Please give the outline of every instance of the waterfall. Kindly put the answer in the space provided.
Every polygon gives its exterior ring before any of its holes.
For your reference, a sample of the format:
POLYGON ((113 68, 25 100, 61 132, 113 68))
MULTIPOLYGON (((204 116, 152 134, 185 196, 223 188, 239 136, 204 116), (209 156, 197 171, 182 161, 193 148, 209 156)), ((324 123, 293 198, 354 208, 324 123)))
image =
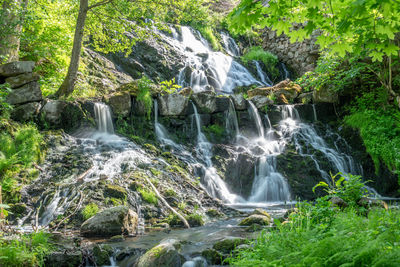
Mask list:
POLYGON ((318 121, 317 116, 317 114, 315 104, 312 104, 313 111, 314 121, 314 122, 318 121))
POLYGON ((262 124, 262 121, 257 109, 254 104, 250 101, 249 102, 249 112, 251 117, 255 123, 256 128, 259 136, 260 138, 264 138, 264 128, 262 124))
POLYGON ((205 162, 205 166, 203 166, 204 174, 203 180, 208 192, 214 197, 218 198, 222 200, 227 203, 236 203, 242 201, 241 197, 231 193, 230 192, 225 183, 220 177, 217 172, 217 171, 213 166, 211 158, 212 158, 212 144, 208 142, 206 136, 202 133, 201 128, 201 119, 196 107, 192 102, 194 112, 194 116, 197 129, 197 150, 199 153, 199 157, 205 162))
POLYGON ((163 125, 158 122, 158 112, 159 114, 158 106, 158 102, 155 98, 154 103, 154 112, 155 122, 154 120, 155 130, 156 136, 159 142, 165 145, 168 145, 172 147, 177 149, 181 149, 181 147, 172 140, 169 135, 168 132, 163 125))
POLYGON ((220 34, 222 38, 224 48, 227 53, 231 56, 235 57, 239 57, 240 55, 240 49, 232 37, 228 36, 230 35, 224 32, 221 32, 220 34))
POLYGON ((95 103, 94 106, 95 117, 98 125, 98 131, 101 132, 105 133, 114 134, 114 130, 110 108, 106 105, 102 103, 95 103))
POLYGON ((229 98, 229 107, 227 111, 226 110, 225 121, 225 127, 230 135, 231 136, 235 138, 240 134, 237 117, 236 111, 232 100, 233 99, 229 98))
MULTIPOLYGON (((183 87, 189 86, 196 92, 214 89, 220 91, 227 93, 232 93, 234 88, 241 86, 248 86, 254 84, 259 85, 263 85, 263 83, 254 78, 249 71, 232 57, 221 52, 216 52, 211 49, 206 40, 202 37, 200 33, 187 26, 181 26, 182 38, 180 38, 176 35, 172 38, 161 33, 162 38, 169 43, 175 48, 183 53, 186 59, 185 65, 179 72, 177 82, 183 87)), ((233 43, 231 46, 232 53, 235 53, 233 43)))
POLYGON ((261 65, 259 61, 253 60, 252 62, 256 67, 257 73, 260 80, 264 85, 269 86, 273 86, 273 83, 268 76, 262 69, 261 65))
POLYGON ((290 79, 291 77, 290 73, 287 69, 286 65, 284 63, 280 63, 280 67, 282 74, 281 72, 282 78, 282 80, 290 79))

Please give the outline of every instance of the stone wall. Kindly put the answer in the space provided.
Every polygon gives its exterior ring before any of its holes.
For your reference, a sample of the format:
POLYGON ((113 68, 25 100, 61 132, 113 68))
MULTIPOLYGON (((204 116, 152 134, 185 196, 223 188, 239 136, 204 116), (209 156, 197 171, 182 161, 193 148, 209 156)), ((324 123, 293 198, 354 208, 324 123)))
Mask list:
POLYGON ((306 72, 311 71, 315 68, 316 64, 316 60, 318 59, 319 55, 318 45, 315 44, 315 36, 310 39, 307 39, 302 42, 291 43, 290 38, 283 34, 279 36, 276 35, 275 31, 267 28, 262 32, 263 44, 263 48, 268 51, 269 51, 278 56, 279 60, 287 66, 294 72, 295 76, 300 76, 306 72))

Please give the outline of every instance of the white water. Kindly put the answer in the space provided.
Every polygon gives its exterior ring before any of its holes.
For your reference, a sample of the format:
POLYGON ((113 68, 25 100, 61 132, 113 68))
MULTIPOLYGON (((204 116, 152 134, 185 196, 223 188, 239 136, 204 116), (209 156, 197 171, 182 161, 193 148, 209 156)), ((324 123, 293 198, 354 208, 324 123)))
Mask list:
POLYGON ((225 115, 225 127, 228 133, 231 137, 235 138, 240 135, 239 126, 236 111, 234 105, 234 104, 231 98, 229 98, 229 107, 225 115))
POLYGON ((99 132, 113 134, 114 130, 110 108, 106 105, 102 103, 95 103, 94 106, 95 115, 98 126, 98 130, 99 132))
POLYGON ((259 61, 253 60, 252 62, 256 67, 257 73, 260 80, 264 85, 269 86, 273 86, 273 83, 268 76, 262 69, 261 65, 259 61))
POLYGON ((250 107, 249 109, 250 115, 253 120, 255 123, 256 128, 259 136, 260 138, 264 138, 265 133, 264 132, 264 127, 263 127, 261 118, 257 109, 254 104, 250 101, 248 102, 250 107))
MULTIPOLYGON (((254 84, 263 85, 263 83, 254 78, 250 72, 243 66, 233 59, 234 58, 221 52, 216 52, 212 50, 206 40, 202 37, 200 33, 187 26, 182 26, 180 36, 175 32, 171 37, 159 32, 163 39, 186 57, 185 67, 180 70, 177 81, 180 86, 185 87, 190 86, 196 92, 214 89, 220 91, 227 93, 232 93, 234 88, 241 86, 248 86, 254 84)), ((234 45, 231 45, 231 52, 234 53, 234 45)), ((229 42, 234 42, 233 39, 229 42)))
POLYGON ((212 144, 208 142, 206 136, 202 133, 201 128, 200 116, 198 113, 197 108, 193 103, 194 114, 197 130, 197 151, 199 154, 198 156, 205 162, 204 171, 203 183, 206 187, 208 191, 211 195, 220 199, 227 203, 233 203, 242 202, 242 198, 230 192, 225 183, 220 177, 217 172, 217 171, 213 166, 211 158, 212 158, 212 144))
POLYGON ((225 50, 230 56, 235 57, 239 57, 240 55, 240 49, 232 37, 228 36, 230 35, 224 32, 222 32, 220 33, 222 38, 223 44, 225 50))

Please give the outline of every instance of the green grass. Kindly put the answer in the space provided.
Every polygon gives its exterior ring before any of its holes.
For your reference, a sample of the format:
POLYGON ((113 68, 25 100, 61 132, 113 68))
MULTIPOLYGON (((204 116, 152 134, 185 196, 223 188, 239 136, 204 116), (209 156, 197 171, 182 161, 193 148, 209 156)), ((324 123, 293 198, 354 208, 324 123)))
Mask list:
POLYGON ((209 26, 197 26, 196 28, 202 35, 211 45, 212 48, 217 51, 221 51, 222 49, 221 43, 219 41, 215 33, 213 28, 209 26))
POLYGON ((89 203, 91 204, 86 205, 82 211, 81 210, 82 217, 83 217, 85 221, 97 214, 99 210, 98 205, 94 203, 89 203))
POLYGON ((44 257, 52 250, 52 246, 49 242, 50 234, 41 232, 27 235, 23 235, 18 238, 20 239, 12 240, 0 240, 0 266, 19 266, 23 267, 34 266, 44 266, 44 257))
POLYGON ((262 47, 258 46, 254 46, 249 49, 241 58, 242 62, 247 65, 253 60, 259 61, 263 62, 266 67, 268 71, 273 77, 274 78, 278 76, 279 75, 279 71, 277 67, 278 60, 277 56, 269 52, 264 50, 262 47))

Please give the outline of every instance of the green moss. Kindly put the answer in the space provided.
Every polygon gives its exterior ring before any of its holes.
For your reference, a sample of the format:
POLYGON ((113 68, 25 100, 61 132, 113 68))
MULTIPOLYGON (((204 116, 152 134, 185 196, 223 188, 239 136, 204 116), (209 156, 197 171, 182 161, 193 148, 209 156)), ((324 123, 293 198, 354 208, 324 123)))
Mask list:
POLYGON ((171 189, 166 189, 168 190, 165 190, 163 194, 165 198, 166 197, 177 197, 177 194, 175 190, 171 189))
POLYGON ((207 127, 205 126, 203 126, 203 130, 209 139, 213 139, 219 142, 224 138, 225 132, 225 128, 217 124, 213 124, 207 127))
POLYGON ((99 210, 98 205, 94 203, 89 203, 91 204, 86 205, 81 212, 82 216, 85 221, 97 214, 99 210))
POLYGON ((198 25, 196 28, 202 35, 211 45, 213 49, 217 51, 221 51, 222 49, 222 47, 218 38, 213 28, 209 26, 198 25))
POLYGON ((122 200, 126 200, 127 196, 127 193, 125 189, 120 186, 116 185, 107 184, 105 190, 104 189, 104 194, 106 197, 117 198, 122 200))
POLYGON ((156 205, 158 204, 158 200, 157 197, 153 191, 150 191, 144 188, 139 188, 138 191, 139 191, 141 195, 143 200, 148 203, 156 205))
POLYGON ((204 223, 203 215, 202 217, 200 214, 191 214, 187 216, 186 215, 186 220, 187 220, 190 226, 195 227, 204 225, 205 221, 204 223))

